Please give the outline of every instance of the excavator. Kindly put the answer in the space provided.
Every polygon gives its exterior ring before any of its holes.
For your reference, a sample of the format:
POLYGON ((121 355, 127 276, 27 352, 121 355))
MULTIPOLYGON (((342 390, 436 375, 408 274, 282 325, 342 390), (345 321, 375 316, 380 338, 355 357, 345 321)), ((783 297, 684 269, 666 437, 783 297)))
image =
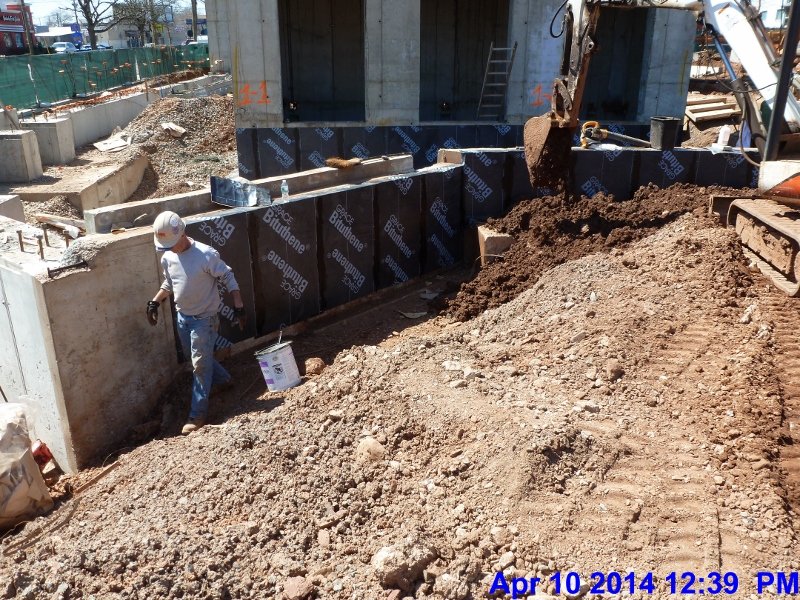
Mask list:
MULTIPOLYGON (((591 56, 598 51, 597 26, 600 11, 651 8, 692 11, 705 26, 724 65, 743 115, 740 139, 747 137, 760 154, 757 198, 735 199, 727 203, 723 221, 735 228, 747 256, 785 293, 793 297, 800 293, 800 106, 793 92, 800 87, 800 78, 793 71, 800 35, 800 2, 792 0, 782 50, 779 54, 764 27, 756 7, 747 0, 566 0, 558 11, 563 11, 564 50, 559 74, 554 82, 549 114, 527 120, 524 130, 525 157, 533 186, 539 185, 553 163, 553 156, 570 150, 572 133, 576 130, 591 56), (725 49, 725 43, 736 53, 746 76, 737 76, 725 49)), ((595 127, 595 134, 603 132, 595 127)))

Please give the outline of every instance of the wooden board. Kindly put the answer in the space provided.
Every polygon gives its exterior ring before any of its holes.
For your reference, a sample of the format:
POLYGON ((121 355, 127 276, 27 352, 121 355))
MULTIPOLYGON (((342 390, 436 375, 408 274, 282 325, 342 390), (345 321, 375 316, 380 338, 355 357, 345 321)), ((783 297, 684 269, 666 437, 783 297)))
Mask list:
POLYGON ((741 110, 737 107, 728 108, 696 113, 687 107, 686 112, 686 116, 695 123, 729 118, 741 115, 741 110))

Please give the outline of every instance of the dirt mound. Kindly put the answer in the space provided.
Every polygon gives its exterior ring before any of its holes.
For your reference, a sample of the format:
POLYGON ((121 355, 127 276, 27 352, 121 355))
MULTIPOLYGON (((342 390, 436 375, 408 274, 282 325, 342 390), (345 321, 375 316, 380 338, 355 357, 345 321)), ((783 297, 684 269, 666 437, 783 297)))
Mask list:
POLYGON ((563 262, 596 252, 600 252, 641 239, 686 212, 696 211, 699 216, 706 213, 709 194, 737 194, 743 196, 753 196, 753 190, 728 190, 718 187, 706 188, 685 184, 677 184, 664 190, 652 185, 640 188, 631 200, 619 202, 602 194, 576 200, 561 196, 521 201, 504 218, 488 220, 487 225, 492 229, 513 235, 515 242, 502 259, 486 266, 470 281, 463 284, 455 297, 445 301, 445 313, 457 320, 464 321, 512 299, 535 283, 543 272, 563 262))
POLYGON ((232 98, 215 96, 196 98, 166 98, 152 104, 125 128, 133 137, 132 151, 141 150, 149 155, 152 168, 146 175, 144 183, 129 201, 180 193, 209 185, 210 175, 225 176, 237 168, 235 134, 235 122, 232 98), (177 139, 160 126, 168 121, 186 129, 186 134, 177 139))
MULTIPOLYGON (((240 392, 211 402, 224 415, 188 437, 166 435, 122 454, 118 467, 47 516, 37 519, 1 544, 0 595, 10 598, 366 598, 407 597, 448 600, 486 597, 498 570, 514 577, 542 577, 542 592, 553 595, 552 572, 576 571, 588 582, 591 571, 630 568, 638 573, 725 569, 738 573, 798 567, 791 518, 783 501, 775 452, 782 414, 781 391, 773 372, 776 358, 763 281, 755 286, 742 266, 736 235, 690 212, 627 248, 568 261, 543 273, 537 284, 509 303, 460 325, 437 319, 386 334, 372 345, 348 347, 367 314, 294 341, 298 355, 335 343, 338 350, 323 373, 284 393, 263 393, 263 378, 249 351, 230 365, 240 392)), ((391 308, 382 304, 371 315, 383 327, 391 308)))

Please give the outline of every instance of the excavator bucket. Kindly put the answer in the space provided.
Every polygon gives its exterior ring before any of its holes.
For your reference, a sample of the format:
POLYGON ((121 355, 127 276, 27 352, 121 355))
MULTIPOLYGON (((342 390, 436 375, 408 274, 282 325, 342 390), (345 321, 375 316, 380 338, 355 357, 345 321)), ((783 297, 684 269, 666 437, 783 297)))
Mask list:
POLYGON ((558 127, 551 119, 549 114, 529 119, 525 125, 523 133, 525 157, 531 183, 534 189, 539 188, 548 188, 552 194, 565 189, 568 175, 573 129, 558 127))

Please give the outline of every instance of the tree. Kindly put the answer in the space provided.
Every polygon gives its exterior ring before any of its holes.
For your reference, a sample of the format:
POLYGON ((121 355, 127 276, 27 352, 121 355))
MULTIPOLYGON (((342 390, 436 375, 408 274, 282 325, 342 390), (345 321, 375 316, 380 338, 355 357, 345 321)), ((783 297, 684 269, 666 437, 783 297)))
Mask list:
POLYGON ((146 32, 149 28, 153 33, 153 42, 156 43, 155 34, 156 24, 164 21, 167 10, 170 5, 166 0, 119 0, 115 6, 114 15, 117 22, 124 21, 136 27, 139 33, 139 37, 142 45, 144 45, 146 37, 146 32))
POLYGON ((89 43, 92 49, 96 49, 97 39, 97 33, 101 33, 109 30, 121 20, 114 16, 114 8, 118 4, 118 0, 75 0, 78 8, 84 19, 89 38, 89 43))
POLYGON ((74 17, 71 12, 66 9, 59 8, 51 13, 46 17, 46 24, 49 26, 59 26, 59 27, 74 21, 74 17))

